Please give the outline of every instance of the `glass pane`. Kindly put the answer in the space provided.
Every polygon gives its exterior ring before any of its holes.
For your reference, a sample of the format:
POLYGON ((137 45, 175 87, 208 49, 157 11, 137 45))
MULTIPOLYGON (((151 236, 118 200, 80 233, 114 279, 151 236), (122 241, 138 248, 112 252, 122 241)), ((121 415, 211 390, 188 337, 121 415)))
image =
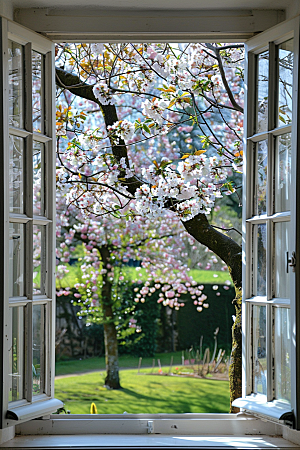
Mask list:
POLYGON ((33 310, 33 342, 32 355, 33 359, 32 364, 33 386, 33 395, 37 395, 44 392, 45 354, 45 305, 33 305, 32 312, 33 310))
POLYGON ((274 223, 274 249, 275 247, 274 256, 274 281, 275 286, 274 293, 275 297, 280 298, 289 298, 290 295, 289 290, 290 281, 289 283, 289 274, 287 273, 286 266, 287 256, 286 254, 288 250, 289 232, 290 227, 289 222, 274 223))
POLYGON ((23 127, 23 95, 24 91, 23 64, 23 49, 22 45, 9 40, 8 43, 8 57, 9 79, 9 125, 16 127, 23 127))
POLYGON ((255 214, 261 215, 267 213, 267 202, 266 204, 267 196, 267 169, 268 153, 268 149, 267 140, 256 143, 256 184, 255 203, 254 208, 255 214))
POLYGON ((15 223, 10 223, 9 228, 9 296, 13 297, 24 296, 24 225, 15 223))
POLYGON ((253 334, 252 338, 253 340, 252 344, 253 356, 253 392, 266 395, 267 393, 267 369, 266 346, 266 306, 253 306, 253 310, 252 325, 253 334))
POLYGON ((294 57, 293 48, 294 40, 292 39, 279 45, 278 50, 278 62, 279 66, 278 71, 278 84, 279 82, 278 91, 278 126, 288 124, 292 122, 292 97, 293 75, 293 61, 294 57))
POLYGON ((291 175, 291 133, 287 133, 277 137, 276 140, 275 168, 275 190, 274 194, 275 198, 275 212, 281 212, 290 210, 291 175))
POLYGON ((290 322, 290 310, 286 308, 275 308, 274 344, 275 375, 275 398, 280 400, 291 401, 291 345, 290 322))
POLYGON ((46 226, 37 225, 33 225, 33 295, 42 294, 46 294, 46 226))
POLYGON ((9 401, 15 401, 23 398, 24 396, 23 388, 24 378, 24 311, 23 307, 11 307, 9 310, 9 321, 10 325, 9 342, 9 401))
POLYGON ((253 230, 253 295, 262 296, 266 296, 266 224, 260 224, 258 225, 254 225, 253 230))
POLYGON ((43 114, 43 55, 32 50, 32 91, 33 107, 32 111, 33 117, 33 131, 39 132, 43 132, 44 119, 43 114))
POLYGON ((265 51, 257 56, 257 95, 256 132, 262 132, 268 130, 268 84, 269 56, 269 52, 265 51))
POLYGON ((23 199, 24 179, 23 180, 24 174, 23 139, 19 137, 13 136, 9 136, 9 155, 10 159, 9 174, 9 198, 10 212, 15 213, 23 213, 24 211, 23 199))
POLYGON ((45 201, 44 184, 44 156, 45 158, 44 151, 44 144, 41 143, 34 140, 33 145, 33 215, 40 215, 45 216, 45 204, 44 199, 45 201))

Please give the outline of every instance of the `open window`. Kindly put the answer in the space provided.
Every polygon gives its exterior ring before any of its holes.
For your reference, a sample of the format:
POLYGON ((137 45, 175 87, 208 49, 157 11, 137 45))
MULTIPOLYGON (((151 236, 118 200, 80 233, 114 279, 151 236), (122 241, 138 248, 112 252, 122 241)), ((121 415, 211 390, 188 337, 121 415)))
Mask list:
POLYGON ((298 323, 300 298, 296 294, 299 281, 299 267, 296 263, 297 247, 297 197, 296 188, 298 141, 298 90, 299 18, 277 26, 246 42, 247 64, 245 85, 247 94, 245 126, 245 141, 243 243, 243 397, 235 401, 234 405, 264 416, 294 422, 299 430, 300 419, 297 413, 298 394, 296 380, 300 368, 298 360, 299 346, 299 328, 298 323))
POLYGON ((3 277, 1 281, 1 325, 4 342, 3 355, 4 366, 3 375, 2 409, 4 413, 2 420, 2 427, 10 425, 16 421, 42 416, 54 411, 61 405, 60 401, 53 399, 54 378, 55 274, 55 158, 55 122, 53 121, 54 83, 53 43, 5 19, 1 19, 2 37, 2 101, 1 120, 3 124, 1 142, 2 149, 1 174, 2 183, 1 196, 1 214, 4 225, 1 240, 1 261, 3 277))
MULTIPOLYGON (((296 412, 300 401, 299 387, 296 382, 300 362, 299 341, 300 337, 299 290, 299 266, 295 265, 300 250, 296 232, 299 208, 295 185, 297 172, 298 128, 298 84, 299 20, 295 19, 271 29, 247 42, 247 117, 245 124, 244 254, 243 327, 244 340, 243 357, 244 385, 243 398, 236 401, 237 406, 265 416, 292 422, 300 429, 300 415, 296 412)), ((62 404, 54 398, 55 257, 55 124, 53 120, 54 106, 54 63, 52 42, 5 19, 1 19, 2 39, 1 68, 1 165, 1 185, 0 220, 4 225, 1 231, 0 248, 1 262, 0 329, 4 345, 0 347, 3 359, 1 402, 2 411, 1 428, 53 412, 62 404)))

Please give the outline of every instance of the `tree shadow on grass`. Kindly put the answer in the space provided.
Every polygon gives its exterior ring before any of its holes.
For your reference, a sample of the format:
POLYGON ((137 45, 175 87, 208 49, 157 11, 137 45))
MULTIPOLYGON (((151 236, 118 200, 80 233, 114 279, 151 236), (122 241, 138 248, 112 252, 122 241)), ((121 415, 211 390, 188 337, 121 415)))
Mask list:
POLYGON ((138 393, 133 390, 126 388, 122 388, 122 392, 123 392, 133 397, 140 399, 152 399, 153 401, 153 395, 146 395, 138 393))

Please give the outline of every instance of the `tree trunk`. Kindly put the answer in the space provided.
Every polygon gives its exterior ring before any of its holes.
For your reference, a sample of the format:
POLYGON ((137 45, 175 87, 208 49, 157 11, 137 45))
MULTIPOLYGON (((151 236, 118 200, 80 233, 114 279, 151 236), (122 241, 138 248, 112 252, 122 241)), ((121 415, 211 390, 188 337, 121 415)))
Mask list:
MULTIPOLYGON (((115 325, 112 321, 108 323, 104 324, 104 333, 105 351, 106 369, 105 386, 106 386, 112 389, 119 389, 121 388, 119 376, 118 348, 117 336, 115 325)), ((103 310, 105 315, 109 316, 111 308, 110 306, 103 306, 103 310)))
MULTIPOLYGON (((118 349, 117 333, 113 317, 112 300, 112 284, 109 280, 107 273, 103 275, 102 300, 102 307, 104 318, 104 335, 105 349, 106 371, 105 386, 106 386, 112 389, 121 389, 119 374, 118 349)), ((106 268, 110 261, 110 255, 108 247, 100 247, 99 249, 104 267, 106 268)))

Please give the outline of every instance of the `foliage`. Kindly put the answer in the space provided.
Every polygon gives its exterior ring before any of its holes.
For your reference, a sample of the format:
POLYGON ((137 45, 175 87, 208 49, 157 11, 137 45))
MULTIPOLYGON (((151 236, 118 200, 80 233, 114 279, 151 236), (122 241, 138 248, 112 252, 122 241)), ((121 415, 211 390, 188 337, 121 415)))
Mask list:
POLYGON ((202 313, 192 317, 194 307, 192 299, 188 299, 184 308, 177 312, 177 317, 176 322, 178 337, 178 344, 180 349, 190 349, 191 347, 199 349, 201 336, 203 336, 202 349, 209 347, 212 353, 214 346, 214 332, 217 327, 220 329, 217 337, 218 341, 218 349, 226 350, 226 355, 230 354, 231 346, 231 326, 235 313, 235 309, 232 303, 235 294, 233 287, 226 284, 222 285, 216 283, 215 285, 205 284, 203 292, 208 296, 210 308, 202 310, 202 313))
POLYGON ((208 213, 214 205, 216 198, 235 191, 234 181, 227 179, 232 170, 239 171, 242 154, 240 149, 242 125, 241 114, 243 109, 239 103, 243 89, 240 72, 244 46, 226 46, 207 44, 66 44, 59 46, 57 59, 61 69, 57 69, 58 84, 65 88, 72 79, 64 72, 69 71, 77 74, 77 84, 74 76, 72 86, 77 85, 77 95, 97 103, 104 114, 104 123, 97 117, 97 127, 86 127, 87 114, 79 111, 74 113, 70 96, 65 108, 60 107, 58 113, 58 127, 60 136, 68 136, 73 132, 73 138, 61 148, 59 155, 62 170, 58 172, 58 179, 71 181, 73 186, 68 196, 69 200, 87 213, 99 215, 109 211, 117 217, 122 214, 128 218, 142 214, 152 218, 164 216, 166 203, 184 221, 191 219, 201 212, 208 213), (124 149, 126 141, 129 154, 124 149))
MULTIPOLYGON (((140 302, 135 305, 135 318, 136 322, 135 325, 139 335, 131 335, 124 341, 122 346, 119 347, 120 354, 129 354, 133 356, 143 357, 154 356, 156 349, 157 334, 158 328, 158 320, 160 312, 160 306, 157 301, 158 300, 157 296, 153 295, 144 303, 140 302)), ((132 284, 131 286, 127 286, 126 292, 124 293, 128 302, 134 305, 135 292, 134 291, 136 284, 132 284)))

